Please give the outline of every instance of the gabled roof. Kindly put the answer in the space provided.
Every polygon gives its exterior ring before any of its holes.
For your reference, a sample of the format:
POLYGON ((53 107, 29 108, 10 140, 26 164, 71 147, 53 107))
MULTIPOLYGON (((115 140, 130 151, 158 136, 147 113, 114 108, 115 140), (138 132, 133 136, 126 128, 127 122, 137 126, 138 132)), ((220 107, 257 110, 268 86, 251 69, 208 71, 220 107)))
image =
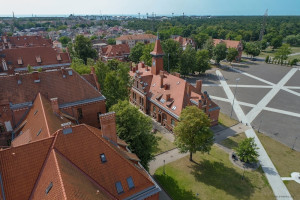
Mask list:
POLYGON ((158 38, 155 43, 155 45, 154 49, 150 54, 154 56, 163 56, 164 54, 164 53, 161 46, 160 41, 158 38))
POLYGON ((220 43, 225 43, 227 48, 238 48, 241 42, 240 41, 228 40, 217 39, 213 39, 213 40, 215 46, 220 43))
POLYGON ((194 41, 190 38, 187 38, 180 36, 177 37, 176 36, 174 40, 180 43, 182 45, 180 46, 185 46, 189 44, 194 45, 194 41))
POLYGON ((52 41, 49 39, 44 38, 40 36, 4 36, 2 38, 2 41, 4 37, 5 37, 7 42, 9 42, 12 46, 10 47, 14 48, 17 47, 34 46, 52 46, 52 41))
MULTIPOLYGON (((61 53, 57 51, 57 50, 53 48, 48 46, 45 47, 41 46, 43 47, 36 46, 38 47, 19 48, 7 49, 2 50, 0 53, 5 60, 7 64, 7 66, 13 66, 14 71, 15 70, 24 68, 27 70, 27 66, 29 65, 33 67, 36 67, 53 65, 57 64, 58 65, 64 64, 71 63, 68 53, 61 53)), ((2 68, 2 62, 0 62, 0 68, 2 68)))
POLYGON ((143 40, 152 39, 156 39, 156 36, 152 34, 139 34, 135 35, 123 35, 115 39, 118 40, 143 40))
POLYGON ((9 102, 13 105, 28 102, 32 102, 37 94, 40 92, 45 98, 49 99, 58 97, 58 103, 67 105, 69 103, 90 99, 101 98, 105 99, 100 92, 99 92, 86 80, 74 71, 71 69, 64 69, 62 70, 56 70, 46 71, 39 73, 33 73, 14 75, 4 76, 0 76, 1 93, 0 100, 0 105, 9 102), (34 81, 37 76, 39 81, 34 81))
POLYGON ((90 126, 82 124, 83 125, 72 126, 72 133, 66 134, 60 129, 49 138, 16 147, 12 147, 8 149, 0 151, 0 160, 1 180, 3 184, 4 192, 6 199, 28 199, 30 195, 34 199, 65 199, 66 196, 69 199, 125 199, 123 198, 135 199, 139 196, 143 199, 156 193, 160 190, 152 181, 152 180, 142 167, 124 156, 117 147, 103 138, 100 130, 90 126), (119 195, 114 184, 119 181, 121 182, 124 192, 119 195), (130 190, 127 182, 128 177, 132 177, 135 187, 130 190), (100 159, 100 154, 105 154, 107 162, 102 163, 100 159), (46 189, 52 183, 49 193, 45 194, 46 189))
POLYGON ((11 145, 15 147, 35 141, 50 137, 55 131, 61 128, 61 124, 69 122, 69 120, 57 114, 58 113, 54 114, 52 109, 51 104, 48 100, 39 93, 38 94, 31 108, 24 121, 20 125, 18 129, 19 136, 18 136, 13 140, 11 145))
POLYGON ((130 54, 130 49, 128 45, 129 44, 119 44, 117 45, 109 45, 106 47, 102 48, 102 54, 101 54, 102 56, 111 57, 117 57, 124 56, 124 54, 130 54))

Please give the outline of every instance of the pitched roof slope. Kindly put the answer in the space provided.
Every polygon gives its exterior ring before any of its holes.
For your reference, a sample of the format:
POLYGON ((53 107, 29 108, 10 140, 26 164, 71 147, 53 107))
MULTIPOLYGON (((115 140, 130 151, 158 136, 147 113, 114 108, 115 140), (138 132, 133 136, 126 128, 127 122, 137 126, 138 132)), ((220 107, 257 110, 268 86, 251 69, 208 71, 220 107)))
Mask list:
POLYGON ((213 39, 214 45, 220 44, 221 43, 225 43, 227 48, 238 48, 238 47, 240 43, 240 41, 228 40, 217 39, 213 39))
POLYGON ((152 34, 138 34, 134 35, 123 35, 115 39, 118 40, 137 40, 152 39, 156 39, 156 36, 152 34))
POLYGON ((115 196, 122 199, 130 196, 136 193, 155 185, 142 173, 141 173, 137 166, 133 165, 130 161, 126 159, 111 146, 112 144, 100 136, 102 131, 87 125, 80 125, 73 127, 74 133, 65 135, 63 135, 60 130, 54 147, 65 156, 80 169, 95 180, 96 182, 100 184, 108 191, 115 196), (122 184, 125 193, 118 195, 115 185, 119 180, 122 184), (126 180, 130 175, 135 183, 135 188, 129 190, 126 180), (99 155, 104 153, 108 162, 102 163, 101 162, 99 155))
MULTIPOLYGON (((19 68, 27 68, 28 65, 33 66, 40 66, 58 64, 71 63, 68 53, 59 53, 54 49, 51 47, 29 47, 27 48, 21 48, 5 49, 0 52, 1 55, 4 56, 5 60, 7 63, 7 65, 11 65, 14 66, 14 69, 19 68)), ((0 64, 1 68, 2 66, 2 61, 0 64)))
POLYGON ((7 36, 6 38, 8 43, 9 41, 12 45, 12 47, 30 46, 52 46, 52 41, 49 39, 44 38, 40 36, 7 36))
POLYGON ((1 93, 0 100, 0 105, 8 101, 13 104, 17 104, 27 102, 32 102, 34 98, 39 92, 48 99, 57 97, 59 104, 69 103, 78 101, 100 97, 102 96, 100 92, 89 84, 84 78, 71 69, 66 69, 62 70, 54 70, 38 73, 39 82, 34 82, 35 77, 36 73, 30 74, 25 74, 6 76, 0 76, 1 93), (17 82, 20 81, 20 84, 17 82))
POLYGON ((155 56, 156 55, 164 55, 164 53, 161 46, 160 41, 158 38, 155 43, 155 45, 154 49, 150 54, 155 56))
POLYGON ((125 54, 130 54, 130 49, 128 44, 119 44, 117 45, 109 45, 106 47, 102 48, 102 56, 111 57, 123 56, 125 54))
POLYGON ((23 132, 11 142, 13 147, 29 143, 38 140, 42 139, 47 138, 57 130, 61 128, 61 123, 65 123, 70 121, 63 117, 62 117, 57 114, 54 114, 51 105, 49 101, 39 93, 38 94, 31 108, 24 121, 20 124, 18 132, 23 132), (26 124, 23 126, 24 122, 26 124))
MULTIPOLYGON (((11 199, 15 200, 22 199, 29 199, 32 190, 41 170, 44 162, 46 158, 50 147, 53 141, 53 137, 46 139, 35 142, 17 147, 14 147, 0 151, 0 168, 3 187, 6 199, 11 199)), ((3 195, 3 192, 1 188, 1 195, 3 195)))

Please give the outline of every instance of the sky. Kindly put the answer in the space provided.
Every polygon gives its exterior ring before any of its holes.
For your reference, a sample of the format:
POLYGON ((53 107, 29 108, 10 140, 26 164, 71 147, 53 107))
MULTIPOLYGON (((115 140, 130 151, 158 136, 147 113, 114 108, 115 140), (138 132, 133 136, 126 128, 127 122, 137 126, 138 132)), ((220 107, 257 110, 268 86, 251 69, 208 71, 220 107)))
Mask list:
POLYGON ((7 1, 1 0, 0 7, 0 16, 12 16, 12 12, 14 12, 16 16, 25 15, 66 15, 73 14, 77 15, 98 14, 109 15, 114 14, 125 15, 142 13, 140 15, 152 14, 152 12, 158 15, 170 15, 174 12, 174 15, 182 15, 184 11, 185 15, 263 15, 268 8, 269 12, 269 15, 300 15, 300 0, 17 0, 7 1))

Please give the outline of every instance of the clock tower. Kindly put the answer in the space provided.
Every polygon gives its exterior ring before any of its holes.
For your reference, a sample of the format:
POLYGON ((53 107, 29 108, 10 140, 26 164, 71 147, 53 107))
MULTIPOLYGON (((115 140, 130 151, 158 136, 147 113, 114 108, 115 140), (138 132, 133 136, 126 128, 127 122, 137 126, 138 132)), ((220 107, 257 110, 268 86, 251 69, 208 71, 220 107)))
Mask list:
POLYGON ((151 71, 153 75, 157 75, 161 72, 159 71, 163 71, 163 56, 165 55, 162 49, 159 38, 157 36, 157 38, 154 49, 150 54, 152 55, 152 64, 151 71))

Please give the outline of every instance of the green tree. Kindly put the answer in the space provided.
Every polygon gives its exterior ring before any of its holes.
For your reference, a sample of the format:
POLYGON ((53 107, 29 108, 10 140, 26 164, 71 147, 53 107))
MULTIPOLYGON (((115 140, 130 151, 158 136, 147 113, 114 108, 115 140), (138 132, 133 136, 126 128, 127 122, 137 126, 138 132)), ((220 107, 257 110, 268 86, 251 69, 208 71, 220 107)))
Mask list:
POLYGON ((268 54, 265 59, 265 62, 268 63, 269 63, 270 57, 268 54))
POLYGON ((201 73, 205 73, 206 70, 210 69, 210 60, 209 51, 205 49, 201 50, 198 50, 196 54, 197 70, 197 71, 201 73))
POLYGON ((196 59, 196 50, 190 45, 189 44, 183 52, 180 58, 179 64, 179 68, 180 72, 182 75, 186 75, 191 72, 193 72, 197 70, 196 59))
POLYGON ((210 129, 210 120, 206 114, 196 106, 188 106, 182 110, 180 117, 180 121, 179 121, 174 129, 175 135, 175 143, 178 147, 181 152, 190 152, 190 161, 192 161, 192 154, 198 151, 203 152, 209 152, 213 143, 213 133, 210 129))
POLYGON ((107 99, 106 100, 106 106, 109 108, 120 100, 128 100, 131 84, 132 82, 129 73, 129 67, 122 63, 118 64, 118 69, 113 71, 109 71, 106 75, 104 81, 102 92, 107 99))
POLYGON ((271 46, 274 48, 272 49, 276 49, 281 46, 282 46, 282 42, 283 40, 282 36, 276 36, 278 37, 274 37, 271 41, 271 46))
POLYGON ((142 57, 141 55, 140 59, 142 62, 143 60, 145 64, 149 66, 153 65, 152 64, 152 57, 150 53, 153 51, 154 47, 155 44, 153 43, 151 43, 144 46, 142 57))
POLYGON ((115 111, 116 115, 117 132, 119 137, 124 140, 129 144, 129 149, 138 156, 141 161, 141 163, 147 171, 149 169, 148 165, 150 161, 154 159, 154 155, 153 154, 157 145, 157 140, 154 135, 151 134, 152 126, 151 119, 140 112, 137 108, 133 106, 126 100, 120 101, 118 103, 111 107, 110 111, 115 111))
POLYGON ((141 57, 143 54, 144 46, 146 46, 142 43, 137 43, 131 50, 130 52, 129 59, 134 62, 137 63, 139 62, 141 57))
POLYGON ((203 50, 204 49, 208 50, 209 54, 209 57, 210 59, 213 58, 214 43, 212 39, 210 38, 207 40, 206 41, 203 46, 203 50))
POLYGON ((100 85, 101 89, 102 90, 104 86, 104 82, 107 74, 111 71, 109 66, 103 62, 99 60, 96 64, 95 67, 96 74, 100 85))
POLYGON ((260 46, 261 45, 257 42, 247 42, 245 46, 244 51, 253 58, 259 55, 261 51, 260 46))
POLYGON ((261 42, 261 49, 264 50, 268 47, 268 43, 267 40, 263 39, 261 42))
POLYGON ((172 39, 168 39, 164 41, 163 41, 161 45, 162 45, 162 48, 165 54, 164 58, 163 56, 164 64, 164 70, 169 71, 176 71, 177 67, 178 68, 180 57, 183 51, 179 43, 176 41, 172 39))
POLYGON ((96 50, 92 48, 92 44, 89 38, 87 38, 82 35, 78 35, 75 40, 74 47, 74 48, 76 55, 77 56, 85 62, 83 63, 87 63, 87 58, 97 59, 97 52, 96 50))
POLYGON ((257 151, 257 146, 254 141, 254 138, 246 138, 240 143, 239 144, 236 150, 239 157, 243 162, 251 163, 253 162, 257 162, 257 159, 259 155, 257 151))
POLYGON ((280 62, 282 64, 284 60, 287 60, 289 54, 291 54, 291 52, 292 52, 289 44, 284 44, 279 48, 278 48, 277 52, 275 54, 275 59, 278 59, 280 62))
POLYGON ((89 66, 85 65, 83 60, 75 57, 72 61, 71 66, 71 68, 75 70, 77 73, 82 74, 89 74, 91 72, 91 68, 89 66))
POLYGON ((213 57, 217 64, 219 64, 221 60, 224 60, 226 58, 227 52, 226 44, 224 43, 221 43, 217 44, 214 48, 213 53, 213 57))
POLYGON ((228 48, 227 55, 226 57, 227 61, 231 62, 230 63, 235 60, 238 55, 238 52, 236 48, 228 48))
POLYGON ((116 40, 113 38, 109 38, 107 41, 108 45, 115 45, 116 44, 116 40))
POLYGON ((63 36, 59 38, 59 42, 61 42, 63 47, 66 47, 67 45, 71 40, 70 38, 66 36, 63 36))
POLYGON ((92 35, 90 38, 90 40, 94 40, 98 39, 98 36, 96 35, 92 35))
POLYGON ((205 43, 209 38, 209 35, 205 33, 199 33, 197 34, 192 36, 192 37, 196 44, 196 48, 198 49, 202 49, 202 48, 205 43))
POLYGON ((27 71, 30 73, 34 71, 32 66, 31 65, 27 65, 27 71))

